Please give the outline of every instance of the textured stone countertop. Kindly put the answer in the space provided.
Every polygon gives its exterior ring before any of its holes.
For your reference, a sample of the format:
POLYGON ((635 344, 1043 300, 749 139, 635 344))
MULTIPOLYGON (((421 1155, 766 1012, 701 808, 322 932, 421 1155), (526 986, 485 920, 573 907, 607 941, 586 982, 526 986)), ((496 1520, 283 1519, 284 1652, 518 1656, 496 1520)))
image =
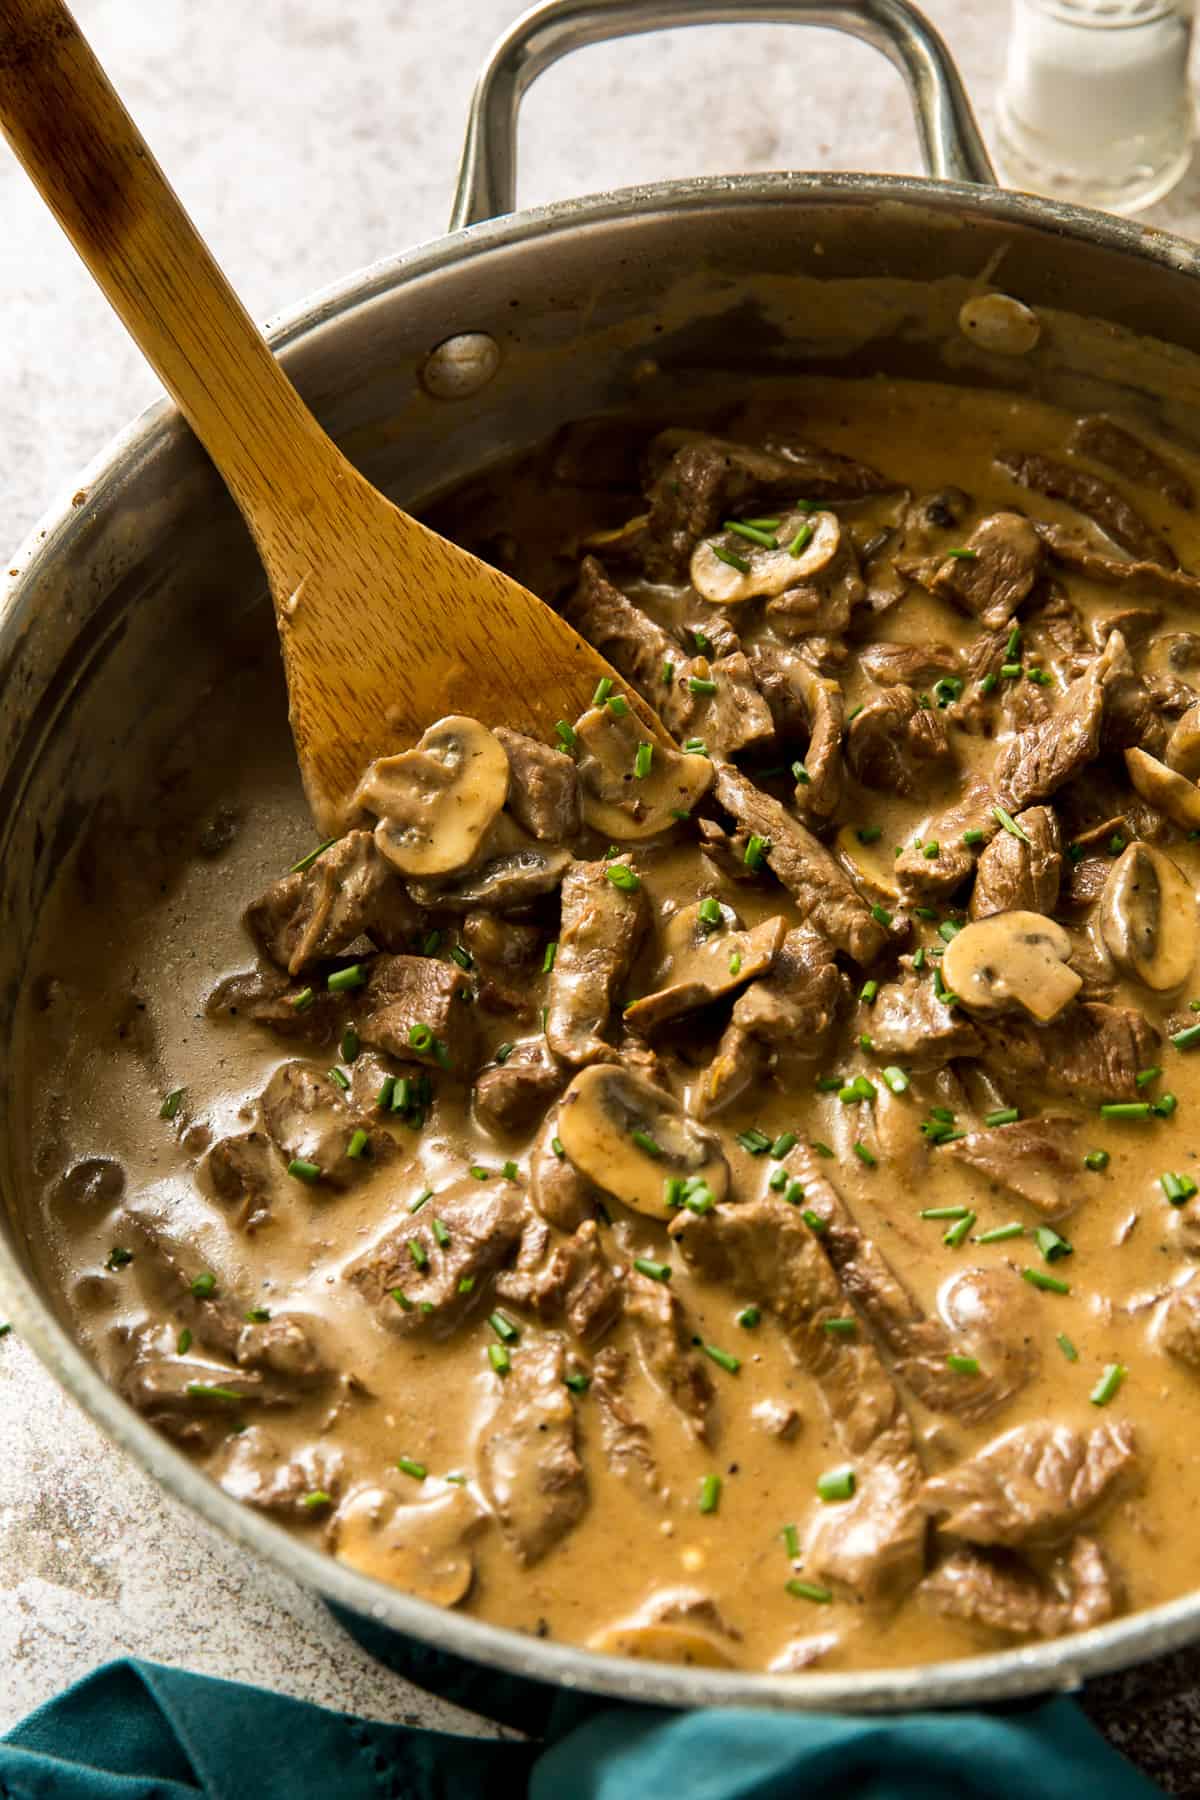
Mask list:
MULTIPOLYGON (((513 0, 362 0, 351 10, 328 0, 155 0, 75 0, 75 11, 195 219, 256 317, 263 319, 337 276, 444 230, 469 89, 488 45, 514 14, 513 0)), ((109 1656, 130 1653, 243 1679, 384 1719, 467 1720, 374 1664, 334 1625, 314 1598, 249 1561, 176 1506, 99 1436, 14 1335, 0 1342, 0 1728, 109 1656)), ((872 50, 826 33, 739 26, 590 49, 546 75, 526 103, 520 199, 529 204, 651 178, 786 167, 915 171, 916 143, 899 79, 872 50)), ((0 446, 0 541, 11 548, 113 433, 157 394, 157 386, 15 163, 0 151, 0 446)), ((1200 1793, 1200 1660, 1181 1658, 1103 1685, 1090 1702, 1112 1735, 1176 1793, 1200 1793)), ((1008 0, 926 0, 970 87, 986 135, 1003 55, 1008 0)), ((1200 175, 1194 172, 1153 217, 1191 234, 1200 219, 1200 175)))

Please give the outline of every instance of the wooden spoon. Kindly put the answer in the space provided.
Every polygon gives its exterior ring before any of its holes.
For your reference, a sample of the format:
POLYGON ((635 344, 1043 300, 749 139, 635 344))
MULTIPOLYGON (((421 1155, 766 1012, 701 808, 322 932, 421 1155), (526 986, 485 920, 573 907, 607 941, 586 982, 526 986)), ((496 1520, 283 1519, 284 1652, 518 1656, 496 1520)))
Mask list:
MULTIPOLYGON (((95 279, 208 451, 253 534, 268 578, 283 650, 293 734, 307 796, 322 832, 344 828, 355 784, 372 757, 408 746, 435 718, 457 711, 553 740, 556 720, 573 721, 589 703, 600 678, 619 676, 575 631, 524 587, 423 526, 388 501, 342 455, 303 403, 195 229, 67 9, 59 0, 0 0, 0 127, 95 279)), ((655 714, 621 684, 651 733, 670 742, 655 714)))

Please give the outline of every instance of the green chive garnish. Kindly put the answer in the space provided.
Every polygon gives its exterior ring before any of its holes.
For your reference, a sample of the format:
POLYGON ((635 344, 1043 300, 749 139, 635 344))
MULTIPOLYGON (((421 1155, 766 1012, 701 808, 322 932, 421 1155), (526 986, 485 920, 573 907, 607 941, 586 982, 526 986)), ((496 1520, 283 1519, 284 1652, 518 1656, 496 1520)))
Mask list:
POLYGON ((851 1317, 837 1317, 827 1319, 822 1322, 822 1329, 827 1335, 844 1337, 848 1338, 857 1335, 857 1320, 851 1317))
POLYGON ((500 1376, 506 1375, 511 1367, 511 1359, 507 1348, 502 1344, 488 1344, 487 1349, 488 1358, 494 1372, 500 1376))
POLYGON ((356 963, 343 969, 334 972, 327 977, 327 989, 332 992, 344 992, 364 986, 367 980, 367 969, 362 963, 356 963))
POLYGON ((399 1457, 396 1466, 399 1471, 418 1481, 425 1481, 428 1472, 426 1465, 406 1457, 399 1457))
POLYGON ((1178 1207, 1197 1194, 1197 1185, 1189 1175, 1169 1172, 1160 1176, 1160 1183, 1166 1197, 1171 1204, 1178 1207))
POLYGON ((1119 1363, 1111 1363, 1105 1367, 1099 1380, 1089 1395, 1091 1403, 1097 1406, 1106 1406, 1115 1396, 1128 1372, 1126 1367, 1119 1363))
POLYGON ((977 1216, 974 1212, 968 1212, 967 1216, 953 1224, 943 1236, 943 1243, 949 1247, 957 1248, 964 1242, 976 1222, 977 1216))
POLYGON ((1024 1235, 1025 1227, 1019 1222, 1014 1221, 1005 1225, 993 1228, 979 1235, 974 1241, 980 1244, 987 1244, 1007 1241, 1024 1235))
POLYGON ((1196 1046, 1200 1041, 1200 1023, 1186 1028, 1172 1035, 1170 1041, 1177 1049, 1186 1050, 1196 1046))
POLYGON ((1035 1268, 1026 1267, 1022 1272, 1023 1279, 1040 1290, 1065 1295, 1070 1292, 1070 1284, 1035 1268))
POLYGON ((984 1123, 986 1127, 996 1127, 1015 1122, 1020 1119, 1020 1110, 1016 1107, 1007 1107, 985 1114, 984 1123))
POLYGON ((159 1114, 160 1119, 173 1120, 179 1112, 183 1099, 185 1091, 182 1087, 173 1090, 166 1095, 161 1104, 159 1114))
POLYGON ((881 1078, 892 1094, 898 1096, 908 1091, 910 1086, 910 1079, 903 1069, 895 1065, 890 1065, 880 1070, 881 1078))
POLYGON ((519 1340, 520 1333, 516 1324, 503 1313, 498 1310, 488 1316, 488 1324, 502 1342, 511 1344, 519 1340))
POLYGON ((353 1132, 348 1144, 346 1154, 351 1159, 358 1160, 365 1156, 369 1143, 368 1133, 363 1128, 357 1128, 353 1132))
POLYGON ((974 1357, 951 1353, 946 1356, 947 1367, 954 1373, 971 1376, 978 1375, 980 1371, 978 1359, 974 1357))
POLYGON ((640 1128, 636 1128, 631 1133, 631 1141, 647 1155, 658 1160, 665 1153, 660 1145, 651 1134, 640 1128))
POLYGON ((705 1342, 701 1346, 704 1353, 716 1364, 730 1374, 737 1374, 741 1366, 741 1362, 739 1358, 714 1345, 705 1342))
MULTIPOLYGON (((754 870, 760 870, 772 847, 770 841, 754 833, 750 838, 746 846, 743 859, 745 866, 754 870)), ((1195 1028, 1200 1033, 1200 1025, 1195 1028)))
POLYGON ((824 1472, 819 1476, 816 1485, 816 1490, 821 1500, 830 1503, 845 1501, 853 1497, 856 1486, 856 1478, 853 1469, 848 1466, 824 1472))
POLYGON ((1148 1118, 1151 1114, 1151 1104, 1146 1102, 1103 1103, 1099 1109, 1100 1116, 1107 1119, 1122 1120, 1140 1120, 1148 1118))
POLYGON ((1032 841, 1024 830, 1003 807, 997 804, 992 809, 993 815, 1004 829, 1029 845, 1032 841))
POLYGON ((761 1321, 761 1310, 755 1306, 746 1306, 736 1316, 736 1323, 744 1329, 755 1329, 761 1321))
POLYGON ((1034 1239, 1045 1260, 1052 1263, 1073 1254, 1073 1246, 1050 1227, 1042 1226, 1034 1230, 1034 1239))
POLYGON ((832 1602, 833 1598, 832 1590, 822 1585, 799 1579, 791 1579, 785 1585, 786 1591, 795 1597, 819 1604, 827 1604, 832 1602))
POLYGON ((725 521, 722 528, 764 548, 773 550, 778 548, 777 539, 772 533, 747 522, 733 521, 725 521))
POLYGON ((671 1277, 671 1267, 667 1264, 646 1258, 639 1257, 634 1259, 633 1266, 640 1273, 650 1279, 662 1282, 668 1282, 671 1277))
POLYGON ((722 1485, 720 1477, 715 1474, 710 1474, 705 1476, 701 1484, 698 1509, 701 1514, 711 1514, 718 1511, 722 1485))
POLYGON ((297 862, 291 866, 289 873, 302 873, 307 871, 315 862, 322 855, 338 841, 335 836, 324 841, 297 862))
POLYGON ((621 891, 631 893, 639 890, 641 885, 640 879, 633 869, 619 861, 606 865, 605 874, 612 885, 621 891))
POLYGON ((1108 1167, 1110 1160, 1110 1153, 1103 1149, 1097 1149, 1087 1153, 1083 1159, 1085 1167, 1094 1172, 1101 1172, 1108 1167))
POLYGON ((748 560, 716 544, 710 544, 711 551, 717 559, 736 570, 742 574, 749 574, 751 566, 748 560))
POLYGON ((612 678, 605 677, 600 679, 592 697, 592 707, 599 707, 607 700, 612 691, 614 683, 612 678))
POLYGON ((860 1141, 856 1141, 852 1147, 853 1152, 864 1165, 870 1168, 876 1168, 878 1164, 878 1158, 867 1146, 860 1141))
POLYGON ((634 773, 636 778, 641 779, 648 777, 651 771, 653 759, 653 746, 647 742, 640 742, 635 756, 634 773))
POLYGON ((1079 1353, 1072 1341, 1064 1332, 1056 1335, 1056 1342, 1065 1358, 1072 1363, 1078 1361, 1079 1353))
POLYGON ((432 1229, 434 1237, 439 1247, 444 1248, 449 1246, 451 1239, 451 1235, 444 1221, 435 1216, 432 1220, 432 1229))
POLYGON ((815 528, 811 522, 806 522, 799 529, 788 547, 788 553, 793 557, 798 557, 809 544, 813 536, 815 528))

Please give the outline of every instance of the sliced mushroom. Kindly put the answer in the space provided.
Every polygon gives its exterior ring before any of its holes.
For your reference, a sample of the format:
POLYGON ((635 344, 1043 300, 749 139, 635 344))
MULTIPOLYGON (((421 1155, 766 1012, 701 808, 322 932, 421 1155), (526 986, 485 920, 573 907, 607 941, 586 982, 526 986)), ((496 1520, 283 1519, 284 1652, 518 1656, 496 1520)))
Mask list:
POLYGON ((1014 356, 1028 354, 1038 343, 1041 327, 1038 315, 1023 303, 1006 294, 996 292, 974 296, 963 303, 958 315, 959 327, 965 337, 991 353, 1014 356))
POLYGON ((409 892, 419 906, 463 912, 478 908, 503 912, 518 909, 558 886, 573 859, 568 849, 536 841, 506 815, 497 819, 475 864, 456 881, 409 882, 409 892))
POLYGON ((588 1648, 601 1654, 679 1665, 729 1669, 737 1667, 736 1662, 715 1636, 693 1625, 664 1623, 643 1623, 633 1620, 603 1628, 588 1640, 588 1648))
POLYGON ((479 1509, 466 1489, 454 1486, 428 1502, 405 1504, 383 1487, 366 1486, 353 1489, 340 1505, 329 1526, 329 1545, 338 1559, 367 1574, 425 1600, 449 1608, 463 1599, 470 1589, 474 1574, 474 1556, 469 1540, 483 1522, 479 1509))
POLYGON ((510 767, 503 746, 485 726, 467 716, 450 715, 431 726, 412 749, 371 763, 355 795, 355 804, 378 817, 374 840, 382 855, 405 875, 423 877, 445 876, 463 870, 471 864, 506 802, 510 767))
POLYGON ((1196 898, 1191 884, 1173 860, 1155 848, 1135 840, 1123 852, 1110 873, 1100 900, 1099 923, 1102 940, 1116 964, 1155 992, 1167 992, 1185 983, 1195 965, 1198 943, 1196 898))
POLYGON ((741 930, 741 921, 731 907, 713 902, 719 916, 708 920, 701 911, 705 901, 681 909, 668 922, 663 933, 664 960, 654 976, 655 989, 625 1009, 625 1022, 637 1031, 648 1032, 681 1015, 707 1005, 770 970, 788 928, 783 916, 771 917, 749 931, 741 930))
POLYGON ((673 1216, 665 1195, 667 1179, 675 1177, 702 1179, 717 1202, 726 1196, 729 1172, 718 1138, 689 1116, 669 1093, 623 1068, 605 1064, 588 1067, 574 1078, 560 1102, 557 1134, 571 1163, 603 1190, 646 1216, 666 1220, 673 1216))
POLYGON ((1081 977, 1066 964, 1072 941, 1063 926, 1039 913, 1026 911, 1000 912, 966 925, 948 944, 942 962, 942 982, 969 1009, 987 1013, 1021 1009, 1043 1024, 1057 1017, 1077 994, 1082 984, 1081 977))
POLYGON ((641 723, 631 711, 616 713, 607 705, 589 709, 574 727, 582 749, 578 765, 584 821, 605 836, 618 840, 639 840, 669 830, 682 815, 689 814, 712 785, 714 766, 707 756, 682 754, 667 743, 649 740, 641 723))
POLYGON ((875 851, 874 846, 864 846, 856 828, 845 825, 839 828, 835 841, 838 859, 854 881, 874 899, 899 901, 901 891, 894 877, 894 858, 889 850, 886 859, 875 851))
POLYGON ((588 535, 581 540, 582 549, 613 554, 635 547, 641 540, 649 523, 650 513, 642 513, 631 518, 620 526, 602 529, 588 535))
POLYGON ((1130 781, 1139 795, 1156 807, 1175 823, 1188 830, 1200 828, 1200 787, 1153 756, 1138 748, 1128 748, 1124 753, 1130 781))
POLYGON ((1169 769, 1194 783, 1200 776, 1200 701, 1196 701, 1180 716, 1172 730, 1165 752, 1165 761, 1169 769))
POLYGON ((842 527, 833 512, 796 511, 781 518, 779 526, 764 533, 776 539, 776 548, 759 545, 731 531, 700 542, 692 555, 689 572, 692 585, 705 600, 722 605, 739 604, 758 597, 772 597, 809 580, 831 566, 841 546, 842 527), (794 555, 791 547, 808 527, 812 530, 794 555))

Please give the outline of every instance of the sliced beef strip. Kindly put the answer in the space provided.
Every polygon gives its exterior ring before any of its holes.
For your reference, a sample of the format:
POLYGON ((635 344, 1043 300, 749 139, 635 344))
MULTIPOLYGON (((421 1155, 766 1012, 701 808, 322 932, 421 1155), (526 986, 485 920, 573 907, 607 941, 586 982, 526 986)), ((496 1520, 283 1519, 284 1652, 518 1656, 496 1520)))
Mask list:
POLYGON ((342 1090, 332 1082, 325 1070, 296 1060, 281 1064, 273 1073, 260 1101, 265 1129, 286 1165, 296 1160, 316 1165, 323 1183, 338 1189, 349 1188, 395 1155, 396 1145, 388 1132, 372 1126, 369 1119, 352 1108, 342 1090), (351 1159, 348 1152, 352 1138, 360 1128, 368 1131, 367 1153, 351 1159))
POLYGON ((898 683, 860 709, 847 727, 846 758, 854 777, 868 789, 906 795, 918 790, 929 778, 931 772, 952 765, 955 760, 943 712, 926 703, 922 703, 912 688, 898 683))
POLYGON ((614 1049, 603 1038, 617 990, 628 974, 646 927, 649 909, 645 891, 640 887, 631 892, 620 889, 608 878, 608 862, 576 862, 563 879, 559 946, 549 984, 546 1036, 551 1051, 574 1067, 615 1057, 614 1049))
POLYGON ((1167 458, 1107 415, 1099 414, 1080 418, 1069 440, 1070 449, 1155 492, 1172 504, 1186 510, 1193 508, 1195 497, 1191 482, 1181 467, 1167 458))
POLYGON ((720 805, 745 828, 767 840, 771 847, 766 854, 767 864, 793 898, 802 917, 823 933, 833 945, 864 965, 870 963, 886 943, 886 933, 826 848, 777 801, 765 794, 729 764, 718 766, 713 790, 720 805))
POLYGON ((361 1043, 382 1051, 402 1062, 418 1062, 467 1080, 474 1070, 478 1051, 474 1013, 469 1001, 470 983, 459 967, 428 957, 402 955, 378 956, 372 960, 366 985, 356 996, 355 1019, 361 1043), (411 1041, 412 1032, 422 1025, 433 1034, 434 1048, 418 1049, 411 1041))
POLYGON ((271 1514, 282 1514, 299 1520, 319 1518, 320 1514, 305 1504, 306 1496, 324 1493, 336 1500, 342 1486, 344 1458, 333 1446, 320 1443, 304 1445, 292 1455, 261 1426, 256 1425, 228 1438, 210 1472, 223 1490, 244 1503, 271 1514))
POLYGON ((508 1261, 518 1246, 528 1215, 525 1199, 516 1183, 496 1178, 482 1184, 469 1177, 434 1195, 416 1214, 404 1209, 372 1247, 345 1266, 343 1274, 391 1331, 406 1335, 423 1335, 439 1341, 449 1336, 467 1316, 477 1310, 489 1287, 488 1277, 508 1261), (445 1226, 449 1242, 440 1245, 432 1227, 435 1217, 445 1226))
POLYGON ((245 912, 245 924, 261 950, 274 962, 294 976, 321 959, 338 956, 364 935, 385 949, 401 949, 421 927, 423 914, 413 903, 398 872, 378 853, 370 830, 352 830, 326 849, 307 870, 288 874, 272 884, 245 912))
POLYGON ((1012 1398, 1022 1384, 1022 1366, 1015 1361, 971 1375, 955 1373, 946 1360, 956 1349, 956 1340, 940 1319, 927 1316, 875 1242, 860 1231, 846 1202, 824 1173, 816 1154, 803 1144, 789 1151, 784 1166, 803 1185, 804 1203, 827 1226, 819 1240, 849 1301, 866 1322, 885 1352, 895 1375, 931 1410, 955 1415, 972 1424, 987 1417, 1012 1398))
POLYGON ((568 843, 578 834, 581 823, 579 787, 576 765, 571 757, 543 743, 503 726, 497 726, 494 732, 508 756, 510 773, 507 807, 518 823, 536 839, 557 843, 568 843))
POLYGON ((674 1407, 690 1436, 703 1443, 712 1443, 715 1431, 716 1396, 713 1382, 701 1357, 691 1347, 693 1335, 681 1303, 663 1282, 653 1280, 634 1270, 627 1277, 625 1313, 632 1326, 634 1340, 647 1374, 674 1407))
POLYGON ((582 1518, 589 1502, 587 1477, 576 1448, 576 1417, 570 1390, 563 1384, 567 1366, 563 1340, 549 1335, 538 1342, 526 1340, 512 1356, 510 1372, 499 1381, 497 1406, 480 1434, 477 1453, 480 1488, 510 1550, 521 1564, 529 1567, 542 1559, 582 1518))
POLYGON ((1044 549, 1031 522, 1018 512, 1000 512, 981 519, 962 546, 969 554, 944 558, 928 579, 930 590, 989 627, 999 628, 1016 613, 1032 593, 1042 571, 1044 549))
POLYGON ((877 685, 884 687, 903 685, 915 690, 929 687, 945 676, 960 676, 964 671, 962 652, 953 646, 939 643, 919 644, 880 641, 865 645, 859 654, 859 665, 877 685))
POLYGON ((409 891, 422 906, 465 915, 480 909, 502 913, 522 910, 557 888, 573 857, 565 846, 543 843, 529 836, 508 814, 500 814, 487 837, 479 858, 464 872, 444 880, 408 881, 409 891))
POLYGON ((216 1197, 227 1204, 240 1203, 244 1208, 266 1199, 277 1166, 268 1134, 259 1128, 217 1139, 201 1160, 200 1169, 216 1197))
POLYGON ((842 741, 845 722, 845 708, 842 690, 837 680, 820 675, 801 658, 793 674, 808 720, 808 742, 804 753, 802 775, 798 776, 793 798, 796 811, 810 822, 818 825, 832 818, 840 800, 843 786, 842 741))
POLYGON ((1194 1369, 1200 1369, 1200 1289, 1190 1285, 1175 1289, 1167 1296, 1158 1321, 1156 1335, 1159 1346, 1170 1355, 1194 1369))
POLYGON ((609 1346, 597 1355, 593 1364, 590 1394, 595 1402, 599 1420, 601 1444, 607 1462, 619 1476, 652 1495, 659 1494, 661 1485, 649 1427, 635 1415, 625 1395, 628 1367, 628 1355, 609 1346))
POLYGON ((945 1067, 951 1060, 979 1055, 982 1044, 976 1024, 959 1006, 951 1006, 938 999, 932 978, 908 970, 898 981, 881 984, 871 1014, 870 1032, 876 1054, 901 1061, 908 1069, 933 1070, 945 1067))
POLYGON ((1178 560, 1167 541, 1147 523, 1122 494, 1101 479, 1084 470, 1039 454, 1009 452, 998 455, 994 461, 1020 486, 1068 504, 1092 520, 1109 538, 1133 557, 1174 569, 1178 560))
POLYGON ((910 1422, 871 1341, 824 1330, 826 1320, 843 1317, 845 1302, 833 1269, 798 1209, 770 1195, 734 1205, 719 1205, 704 1215, 681 1215, 670 1226, 686 1262, 703 1278, 724 1283, 777 1316, 793 1356, 817 1383, 833 1429, 845 1453, 854 1460, 859 1484, 854 1501, 819 1517, 806 1550, 805 1568, 873 1603, 895 1600, 921 1576, 925 1538, 913 1499, 923 1478, 910 1422))
POLYGON ((1004 1552, 983 1552, 967 1547, 956 1551, 922 1582, 917 1595, 927 1609, 1012 1638, 1049 1638, 1099 1625, 1116 1615, 1122 1605, 1121 1589, 1098 1544, 1081 1535, 1053 1565, 1045 1582, 1020 1557, 1004 1552))
POLYGON ((643 696, 654 696, 654 704, 661 700, 662 676, 665 662, 678 663, 683 659, 678 642, 607 579, 602 566, 594 557, 583 558, 577 588, 565 606, 565 617, 643 696))
POLYGON ((761 638, 753 643, 747 653, 754 680, 770 711, 777 737, 786 742, 807 739, 810 730, 808 709, 804 697, 808 676, 814 667, 803 650, 761 638))
POLYGON ((695 822, 701 848, 720 876, 740 884, 761 884, 763 876, 760 871, 746 863, 745 856, 751 833, 739 825, 731 834, 715 821, 707 818, 697 818, 695 822))
POLYGON ((1045 662, 1055 665, 1066 681, 1072 681, 1082 674, 1093 659, 1096 647, 1086 631, 1079 610, 1056 583, 1052 583, 1046 597, 1035 607, 1031 607, 1024 616, 1023 629, 1025 641, 1038 652, 1045 662))
POLYGON ((735 1002, 730 1021, 700 1085, 700 1109, 703 1116, 714 1114, 776 1069, 787 1074, 798 1064, 812 1064, 823 1056, 840 1008, 848 992, 848 980, 836 964, 830 942, 809 926, 800 926, 787 933, 769 973, 750 984, 735 1002))
POLYGON ((1004 911, 1025 910, 1051 915, 1057 906, 1063 863, 1060 828, 1052 807, 1034 806, 1020 812, 1015 821, 1025 835, 1023 839, 1005 830, 998 833, 980 855, 969 907, 970 918, 978 920, 1004 911))
POLYGON ((205 998, 205 1015, 210 1018, 244 1018, 286 1039, 297 1038, 315 1046, 328 1043, 339 1029, 345 1010, 341 996, 307 984, 302 977, 291 983, 280 971, 260 967, 222 978, 205 998))
POLYGON ((1101 584, 1127 590, 1143 601, 1175 601, 1195 606, 1200 596, 1200 576, 1145 558, 1130 560, 1106 555, 1085 538, 1059 525, 1039 523, 1037 529, 1053 560, 1064 568, 1101 584))
MULTIPOLYGON (((1104 753, 1120 752, 1127 748, 1136 747, 1161 760, 1167 744, 1167 728, 1151 688, 1126 654, 1121 665, 1113 670, 1105 683, 1105 701, 1101 735, 1101 748, 1104 753)), ((1120 634, 1113 632, 1108 641, 1112 641, 1120 634)))
POLYGON ((1075 1210, 1081 1200, 1082 1153, 1079 1144, 1079 1120, 1064 1115, 1048 1115, 999 1126, 979 1128, 944 1146, 940 1153, 976 1172, 1006 1193, 1032 1207, 1042 1219, 1060 1220, 1075 1210))
POLYGON ((268 1378, 257 1370, 237 1369, 192 1355, 177 1355, 155 1350, 142 1334, 134 1338, 134 1353, 119 1383, 124 1397, 163 1434, 183 1443, 210 1447, 240 1422, 241 1410, 249 1406, 292 1407, 302 1398, 296 1385, 268 1378))
POLYGON ((600 1190, 592 1183, 563 1155, 554 1150, 557 1114, 553 1113, 547 1121, 529 1157, 529 1196, 531 1204, 540 1218, 566 1233, 574 1232, 583 1221, 592 1217, 603 1197, 600 1190))
POLYGON ((894 863, 894 876, 904 897, 912 902, 947 898, 968 879, 975 867, 977 850, 963 841, 965 832, 980 833, 985 844, 1001 828, 994 812, 996 797, 991 785, 980 779, 969 779, 958 797, 930 820, 922 836, 939 844, 938 858, 926 858, 922 851, 909 843, 894 863))
POLYGON ((781 637, 789 641, 802 640, 818 632, 840 637, 847 631, 854 610, 864 600, 866 592, 856 551, 848 533, 843 530, 834 554, 827 565, 810 579, 767 600, 763 614, 769 626, 781 637))
POLYGON ((1042 1026, 1014 1016, 995 1021, 975 1021, 983 1042, 981 1060, 997 1078, 1029 1083, 1033 1088, 1075 1099, 1086 1105, 1137 1098, 1136 1072, 1153 1064, 1160 1034, 1139 1012, 1098 1002, 1075 1002, 1050 1025, 1042 1026))
POLYGON ((476 961, 487 968, 508 971, 525 968, 536 960, 540 962, 544 955, 544 934, 534 926, 499 917, 489 911, 469 911, 462 920, 461 935, 463 944, 476 961))
POLYGON ((502 1134, 512 1133, 532 1127, 557 1100, 566 1084, 566 1072, 549 1050, 543 1036, 516 1044, 506 1061, 486 1067, 476 1079, 474 1090, 474 1108, 476 1116, 490 1131, 502 1134))
POLYGON ((1125 1421, 1105 1422, 1082 1434, 1069 1425, 1044 1420, 1017 1426, 924 1485, 919 1503, 943 1532, 977 1545, 1023 1548, 1056 1544, 1071 1536, 1101 1504, 1130 1482, 1137 1460, 1134 1427, 1125 1421))
POLYGON ((545 1323, 565 1322, 576 1339, 587 1345, 598 1340, 617 1322, 624 1304, 625 1288, 603 1251, 595 1221, 587 1218, 570 1238, 554 1240, 548 1226, 539 1219, 527 1225, 515 1264, 495 1277, 495 1291, 500 1298, 532 1311, 545 1323))

